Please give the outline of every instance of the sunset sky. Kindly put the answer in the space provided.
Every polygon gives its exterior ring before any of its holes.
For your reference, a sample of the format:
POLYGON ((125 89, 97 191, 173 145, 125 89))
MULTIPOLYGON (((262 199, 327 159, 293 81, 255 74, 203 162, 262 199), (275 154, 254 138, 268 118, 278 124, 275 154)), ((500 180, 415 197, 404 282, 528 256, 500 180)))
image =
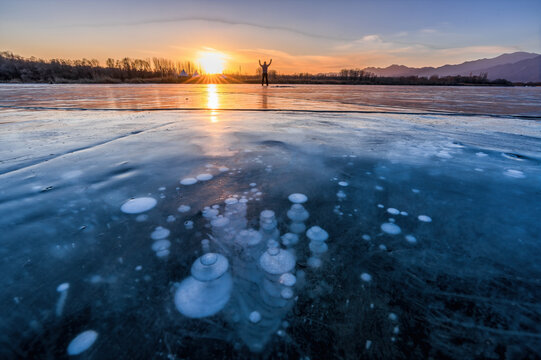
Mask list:
POLYGON ((105 1, 50 1, 0 0, 0 50, 8 50, 25 57, 34 56, 44 58, 97 58, 103 65, 107 57, 118 58, 127 57, 138 58, 164 57, 176 60, 195 60, 199 51, 219 51, 226 56, 226 69, 253 73, 258 66, 256 60, 273 58, 273 68, 281 73, 306 72, 332 72, 345 68, 401 64, 411 66, 437 66, 499 55, 507 52, 524 51, 541 53, 541 0, 496 1, 473 0, 438 1, 389 0, 371 1, 240 1, 137 1, 133 0, 105 1))

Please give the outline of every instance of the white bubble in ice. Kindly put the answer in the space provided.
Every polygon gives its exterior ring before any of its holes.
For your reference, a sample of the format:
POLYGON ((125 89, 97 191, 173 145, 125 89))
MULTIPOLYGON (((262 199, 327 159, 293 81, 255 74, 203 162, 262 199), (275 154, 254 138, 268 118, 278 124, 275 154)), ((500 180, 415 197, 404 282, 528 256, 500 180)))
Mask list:
POLYGON ((400 330, 398 325, 394 327, 393 330, 393 334, 397 334, 401 331, 400 330))
POLYGON ((102 277, 100 275, 92 275, 89 280, 91 284, 97 284, 103 281, 102 277))
POLYGON ((489 155, 483 152, 478 152, 477 151, 476 156, 481 157, 485 157, 489 155))
POLYGON ((418 240, 414 237, 416 236, 410 235, 406 235, 405 238, 407 242, 411 244, 415 244, 417 241, 418 240))
POLYGON ((291 288, 287 287, 283 289, 282 289, 280 293, 280 296, 284 299, 288 300, 292 298, 293 298, 294 294, 293 290, 291 288))
POLYGON ((505 175, 510 177, 517 178, 525 178, 525 176, 523 172, 519 170, 509 169, 503 173, 505 174, 505 175))
POLYGON ((202 214, 204 215, 202 216, 208 219, 212 219, 218 216, 219 212, 217 209, 212 208, 208 208, 204 210, 203 210, 202 214))
POLYGON ((383 191, 384 188, 382 186, 378 185, 377 185, 373 188, 375 188, 375 190, 379 191, 383 191))
POLYGON ((183 205, 185 204, 181 205, 180 205, 177 210, 178 212, 183 213, 187 212, 191 210, 191 207, 188 205, 183 205))
POLYGON ((156 199, 149 197, 141 197, 137 198, 131 199, 125 202, 121 207, 121 211, 128 214, 136 214, 144 212, 149 210, 153 208, 157 203, 156 199))
POLYGON ((432 221, 431 217, 430 217, 426 215, 419 215, 418 218, 420 221, 425 222, 430 222, 432 221))
POLYGON ((193 221, 189 220, 188 220, 186 221, 185 221, 184 225, 187 230, 189 230, 193 229, 194 225, 193 221))
POLYGON ((187 177, 189 178, 185 178, 180 181, 180 184, 185 185, 192 185, 196 183, 197 183, 197 179, 192 177, 187 177))
POLYGON ((170 253, 169 249, 162 249, 164 250, 160 250, 156 252, 156 256, 159 258, 162 258, 167 257, 170 253))
POLYGON ((342 181, 338 182, 338 185, 345 187, 346 187, 350 184, 349 183, 345 181, 342 181))
POLYGON ((229 218, 221 216, 215 218, 212 220, 211 221, 211 226, 214 228, 225 228, 230 222, 229 218))
POLYGON ((393 223, 383 223, 380 228, 381 228, 381 230, 388 234, 395 235, 399 234, 401 231, 400 227, 397 225, 393 223))
POLYGON ((289 247, 295 245, 299 242, 299 238, 297 234, 291 233, 287 233, 281 236, 282 244, 287 247, 289 247))
POLYGON ((160 191, 165 191, 166 189, 166 187, 162 187, 164 186, 160 187, 157 189, 160 191))
POLYGON ((144 222, 148 220, 148 215, 146 214, 139 214, 136 218, 135 220, 138 222, 144 222))
POLYGON ((320 258, 316 257, 312 256, 314 257, 309 257, 307 261, 307 265, 312 268, 317 268, 321 267, 322 263, 322 261, 320 258))
POLYGON ((401 210, 400 215, 404 216, 408 216, 408 212, 404 211, 402 211, 401 210))
POLYGON ((296 276, 291 273, 285 273, 281 275, 279 279, 280 284, 290 287, 294 286, 296 283, 296 276))
POLYGON ((338 191, 336 195, 338 198, 339 199, 344 199, 348 196, 341 190, 339 191, 338 191))
POLYGON ((387 251, 387 247, 383 244, 381 244, 377 247, 382 251, 387 251))
POLYGON ((366 241, 370 241, 371 239, 371 237, 369 235, 365 234, 363 236, 362 234, 362 239, 366 241))
POLYGON ((377 207, 380 208, 384 208, 384 205, 382 204, 377 204, 377 207))
POLYGON ((210 281, 218 279, 228 271, 229 265, 227 258, 220 254, 216 253, 206 253, 196 260, 192 265, 191 269, 191 273, 193 277, 200 281, 210 281))
POLYGON ((58 286, 56 290, 59 292, 63 292, 69 289, 70 286, 69 283, 63 283, 59 285, 58 286))
POLYGON ((301 193, 293 193, 288 196, 289 201, 293 203, 301 204, 304 203, 308 200, 307 196, 301 193))
POLYGON ((296 263, 295 256, 290 252, 280 248, 276 247, 269 247, 266 252, 261 255, 259 259, 259 265, 266 273, 274 275, 280 275, 287 272, 291 272, 295 267, 296 263))
POLYGON ((176 220, 175 216, 171 215, 169 215, 166 219, 167 222, 170 223, 174 222, 176 220))
POLYGON ((311 241, 322 242, 326 241, 327 240, 329 236, 327 232, 325 230, 318 226, 313 226, 306 231, 306 235, 311 241))
POLYGON ((397 215, 401 213, 400 212, 398 209, 394 208, 389 208, 388 207, 387 212, 393 215, 397 215))
POLYGON ((214 315, 223 309, 230 299, 233 283, 231 275, 227 272, 228 266, 227 258, 218 259, 213 263, 209 263, 207 260, 213 260, 213 257, 222 257, 221 255, 209 253, 202 256, 207 258, 204 264, 200 263, 203 259, 199 258, 192 267, 192 275, 182 281, 176 290, 174 300, 177 310, 187 317, 194 318, 201 318, 214 315), (196 268, 194 273, 194 265, 196 268))
POLYGON ((249 185, 250 187, 254 187, 258 184, 254 183, 250 183, 249 185))
POLYGON ((221 172, 225 172, 229 171, 229 168, 224 166, 225 167, 220 167, 219 170, 221 172))
POLYGON ((366 273, 362 273, 360 276, 361 280, 365 282, 370 282, 372 280, 372 276, 370 274, 366 273))
POLYGON ((152 250, 156 252, 169 249, 171 245, 171 242, 168 240, 158 240, 152 244, 152 250))
POLYGON ((140 265, 139 265, 135 267, 135 271, 141 271, 143 267, 140 265))
POLYGON ((70 287, 69 283, 63 283, 58 286, 56 290, 60 293, 60 297, 57 302, 56 307, 56 316, 59 317, 62 315, 64 306, 67 298, 68 292, 69 287, 70 287))
POLYGON ((261 243, 262 237, 262 236, 257 230, 253 229, 245 229, 240 231, 237 235, 235 239, 235 241, 243 246, 247 246, 251 247, 256 246, 261 243))
POLYGON ((200 181, 207 181, 212 179, 214 177, 211 174, 207 173, 203 173, 196 176, 196 179, 200 181))
POLYGON ((68 355, 75 356, 73 355, 78 355, 89 349, 94 343, 98 337, 98 333, 93 330, 88 330, 81 333, 74 338, 69 344, 67 350, 68 355))
POLYGON ((366 340, 365 346, 366 350, 369 350, 371 346, 372 342, 371 340, 366 340))
POLYGON ((170 230, 160 226, 159 226, 155 228, 155 229, 151 234, 151 239, 156 240, 164 239, 168 237, 170 233, 170 230))
POLYGON ((259 312, 258 311, 254 311, 249 314, 249 319, 251 323, 257 323, 261 320, 261 316, 259 312))
POLYGON ((396 314, 391 312, 388 316, 389 320, 393 321, 397 321, 398 318, 396 314))
POLYGON ((421 191, 418 189, 414 189, 416 188, 412 189, 412 192, 414 193, 418 193, 421 191))

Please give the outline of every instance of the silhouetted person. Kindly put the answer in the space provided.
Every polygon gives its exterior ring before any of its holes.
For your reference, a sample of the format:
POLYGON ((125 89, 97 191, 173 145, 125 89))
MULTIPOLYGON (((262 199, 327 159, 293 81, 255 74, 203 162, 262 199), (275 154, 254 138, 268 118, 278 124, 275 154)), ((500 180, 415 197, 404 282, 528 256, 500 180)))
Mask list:
POLYGON ((263 64, 262 65, 259 59, 259 65, 261 66, 262 70, 262 85, 263 87, 265 80, 268 87, 268 68, 271 64, 272 63, 272 59, 271 58, 268 65, 265 60, 263 64))

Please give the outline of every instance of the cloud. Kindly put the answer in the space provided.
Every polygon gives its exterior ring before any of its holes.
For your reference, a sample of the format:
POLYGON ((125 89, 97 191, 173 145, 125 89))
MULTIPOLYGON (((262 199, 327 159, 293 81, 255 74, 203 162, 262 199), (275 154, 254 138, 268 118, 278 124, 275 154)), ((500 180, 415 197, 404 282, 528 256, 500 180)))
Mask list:
POLYGON ((450 55, 454 56, 459 55, 468 55, 479 54, 496 55, 494 56, 500 55, 504 53, 519 51, 520 49, 516 47, 502 46, 465 46, 467 47, 462 47, 448 48, 439 50, 439 53, 446 55, 450 55))
POLYGON ((376 34, 372 34, 374 35, 369 35, 363 36, 360 40, 363 42, 382 42, 382 38, 378 35, 376 34))
POLYGON ((438 32, 438 30, 429 28, 427 28, 419 30, 420 33, 425 34, 434 34, 438 32))
POLYGON ((123 21, 107 22, 87 24, 76 24, 68 26, 70 27, 107 27, 134 26, 170 23, 193 22, 206 22, 232 26, 247 26, 266 30, 281 31, 312 38, 330 40, 339 40, 341 41, 349 39, 342 37, 336 37, 321 33, 314 33, 284 26, 277 26, 245 21, 238 21, 225 18, 213 17, 186 16, 184 17, 173 17, 165 18, 145 19, 130 21, 123 21))

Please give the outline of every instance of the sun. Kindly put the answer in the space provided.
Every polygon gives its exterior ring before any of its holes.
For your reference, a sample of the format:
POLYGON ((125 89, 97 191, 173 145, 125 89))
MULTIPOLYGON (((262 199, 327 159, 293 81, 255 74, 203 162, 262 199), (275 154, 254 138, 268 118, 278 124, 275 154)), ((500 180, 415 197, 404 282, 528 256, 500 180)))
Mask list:
POLYGON ((201 66, 203 71, 207 74, 220 74, 223 72, 225 65, 225 55, 219 52, 215 51, 203 51, 199 52, 197 61, 201 66))

